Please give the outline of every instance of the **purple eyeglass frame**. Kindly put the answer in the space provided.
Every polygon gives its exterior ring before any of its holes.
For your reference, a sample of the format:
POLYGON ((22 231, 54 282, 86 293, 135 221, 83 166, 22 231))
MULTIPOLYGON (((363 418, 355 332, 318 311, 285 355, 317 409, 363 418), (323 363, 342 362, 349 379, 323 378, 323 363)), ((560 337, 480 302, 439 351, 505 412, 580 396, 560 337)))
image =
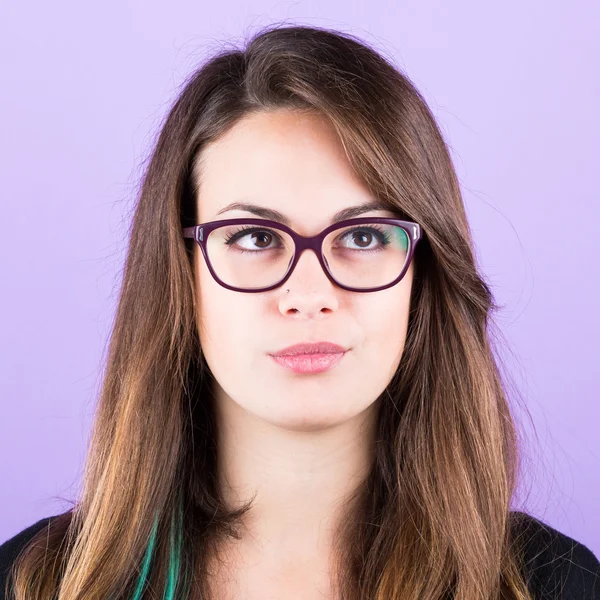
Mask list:
POLYGON ((411 263, 417 243, 423 237, 420 225, 414 222, 384 217, 361 217, 342 221, 332 224, 315 236, 302 236, 284 224, 279 222, 260 218, 241 218, 213 221, 182 228, 184 238, 193 238, 199 245, 210 273, 217 283, 230 290, 246 293, 254 293, 263 292, 278 288, 289 279, 303 251, 307 249, 313 250, 317 256, 325 274, 334 285, 346 290, 356 292, 375 292, 394 286, 403 278, 411 263), (266 228, 273 227, 282 230, 291 236, 295 244, 295 254, 286 274, 278 283, 267 287, 255 289, 244 289, 228 285, 219 279, 210 262, 206 248, 206 241, 211 231, 223 226, 238 225, 244 224, 262 226, 266 228), (337 281, 329 271, 322 254, 322 244, 325 238, 331 231, 354 225, 368 224, 375 223, 397 225, 404 229, 409 239, 409 246, 405 265, 397 278, 389 284, 373 288, 355 288, 343 285, 337 281))

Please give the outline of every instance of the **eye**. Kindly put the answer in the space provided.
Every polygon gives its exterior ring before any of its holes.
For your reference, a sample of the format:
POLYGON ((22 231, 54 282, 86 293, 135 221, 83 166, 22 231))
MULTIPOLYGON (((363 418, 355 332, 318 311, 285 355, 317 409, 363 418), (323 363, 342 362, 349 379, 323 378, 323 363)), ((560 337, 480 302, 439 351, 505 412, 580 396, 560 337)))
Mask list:
MULTIPOLYGON (((281 242, 280 236, 271 230, 249 226, 245 226, 240 229, 232 233, 226 238, 224 243, 227 245, 232 245, 238 241, 246 238, 250 238, 250 233, 257 234, 255 239, 258 238, 259 242, 258 249, 268 248, 269 243, 275 238, 281 242)), ((257 248, 255 245, 251 247, 257 248)), ((246 250, 249 248, 241 248, 246 250)))
POLYGON ((344 233, 340 238, 344 239, 348 238, 353 240, 360 235, 365 241, 366 238, 366 245, 362 242, 359 243, 359 248, 365 249, 369 249, 368 247, 369 243, 373 241, 374 238, 380 242, 381 246, 387 246, 390 242, 390 237, 388 232, 380 229, 375 226, 370 227, 363 227, 355 228, 344 233))

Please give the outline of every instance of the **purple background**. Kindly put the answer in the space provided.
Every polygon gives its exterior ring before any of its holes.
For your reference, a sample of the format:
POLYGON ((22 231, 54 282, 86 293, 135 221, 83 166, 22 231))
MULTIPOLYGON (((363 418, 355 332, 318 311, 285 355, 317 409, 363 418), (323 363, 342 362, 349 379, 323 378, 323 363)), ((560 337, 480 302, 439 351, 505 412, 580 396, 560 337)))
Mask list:
POLYGON ((598 310, 600 241, 598 217, 600 5, 596 1, 514 0, 498 3, 463 0, 252 2, 203 3, 199 2, 20 2, 8 0, 0 4, 0 42, 2 74, 0 155, 2 215, 0 242, 2 318, 0 385, 2 408, 0 423, 0 542, 39 519, 68 509, 62 498, 77 498, 107 341, 117 298, 132 206, 144 162, 160 122, 182 81, 200 61, 229 41, 238 42, 274 20, 330 27, 353 33, 376 47, 408 73, 428 101, 452 149, 476 243, 481 269, 491 282, 497 301, 506 306, 496 319, 511 348, 505 358, 511 378, 526 400, 539 438, 517 408, 515 413, 528 435, 526 470, 518 505, 580 541, 600 557, 599 326, 598 310))

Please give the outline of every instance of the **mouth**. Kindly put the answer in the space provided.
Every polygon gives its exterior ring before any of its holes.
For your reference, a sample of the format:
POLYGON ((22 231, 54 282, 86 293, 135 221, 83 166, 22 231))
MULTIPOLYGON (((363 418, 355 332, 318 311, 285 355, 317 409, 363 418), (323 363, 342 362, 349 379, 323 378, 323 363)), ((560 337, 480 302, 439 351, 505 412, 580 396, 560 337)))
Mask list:
POLYGON ((281 366, 299 374, 310 374, 321 373, 327 371, 340 363, 348 351, 335 352, 288 355, 271 355, 274 361, 281 366))
POLYGON ((324 341, 323 342, 307 343, 301 343, 290 346, 276 352, 270 354, 273 356, 289 356, 312 355, 337 354, 346 352, 348 348, 339 345, 332 342, 324 341))

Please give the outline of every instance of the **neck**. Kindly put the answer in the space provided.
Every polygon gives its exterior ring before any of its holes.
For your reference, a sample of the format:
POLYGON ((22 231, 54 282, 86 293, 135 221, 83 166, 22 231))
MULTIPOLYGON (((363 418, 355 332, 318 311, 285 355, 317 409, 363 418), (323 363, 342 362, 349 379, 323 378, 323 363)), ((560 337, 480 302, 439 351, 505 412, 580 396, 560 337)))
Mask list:
POLYGON ((223 394, 217 396, 218 478, 221 493, 230 507, 238 508, 256 494, 252 507, 244 517, 241 541, 235 544, 244 552, 271 565, 304 561, 327 564, 333 551, 335 535, 343 521, 348 500, 370 471, 374 454, 376 402, 351 420, 329 427, 313 428, 309 430, 288 430, 257 418, 223 394))

